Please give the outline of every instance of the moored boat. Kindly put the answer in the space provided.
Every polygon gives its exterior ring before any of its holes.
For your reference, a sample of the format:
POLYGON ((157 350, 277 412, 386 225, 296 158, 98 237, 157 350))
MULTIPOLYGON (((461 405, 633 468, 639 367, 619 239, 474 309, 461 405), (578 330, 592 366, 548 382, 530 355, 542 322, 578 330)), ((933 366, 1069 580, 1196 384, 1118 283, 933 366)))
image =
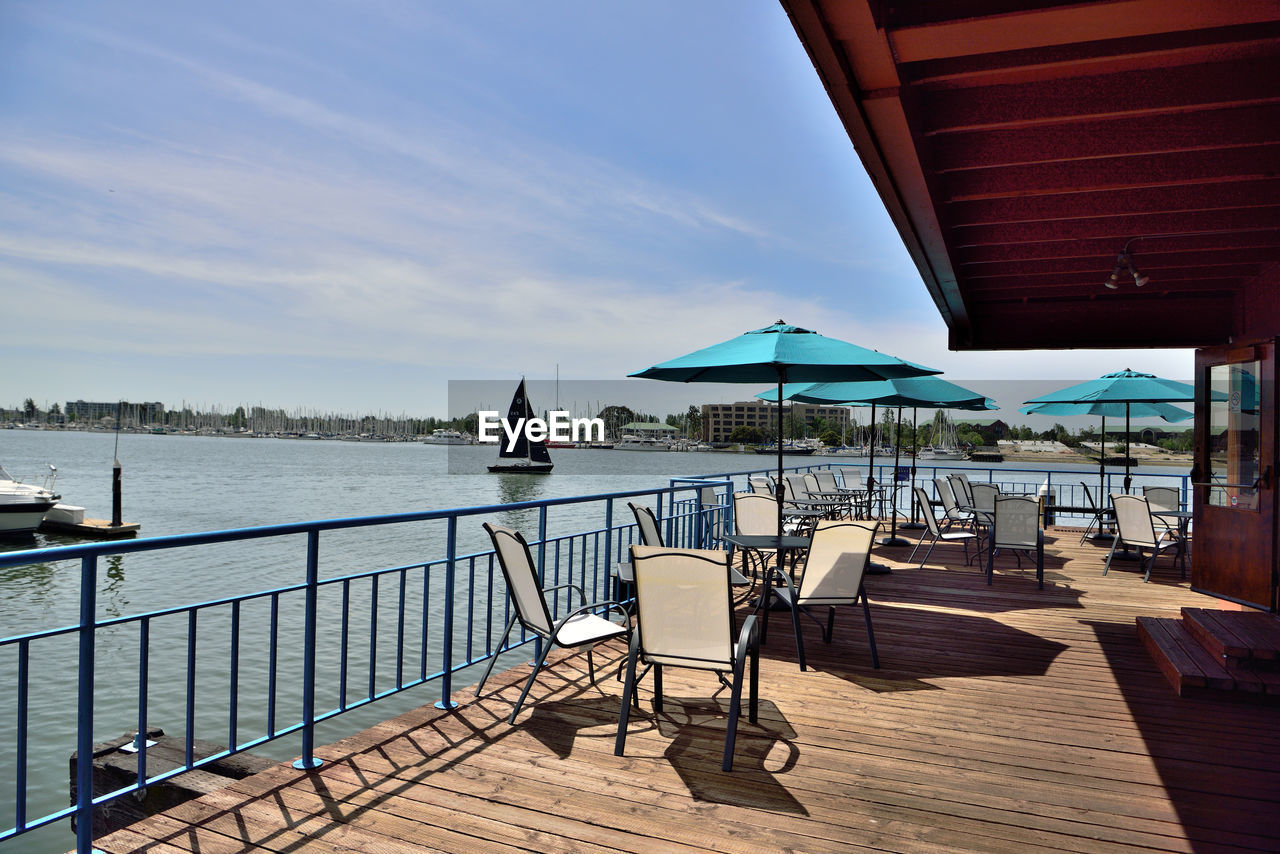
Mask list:
POLYGON ((45 516, 57 503, 60 497, 47 487, 52 485, 52 479, 57 470, 50 466, 51 474, 44 487, 21 483, 11 476, 0 466, 0 535, 23 535, 32 533, 39 527, 45 516))

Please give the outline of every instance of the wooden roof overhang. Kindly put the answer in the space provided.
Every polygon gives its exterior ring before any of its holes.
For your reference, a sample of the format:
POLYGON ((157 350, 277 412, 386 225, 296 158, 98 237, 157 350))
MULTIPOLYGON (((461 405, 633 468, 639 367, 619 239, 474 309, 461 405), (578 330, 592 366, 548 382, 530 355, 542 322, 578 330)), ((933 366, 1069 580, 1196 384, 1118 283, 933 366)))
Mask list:
POLYGON ((1274 286, 1280 250, 1280 5, 1276 0, 1127 0, 1081 3, 999 0, 896 2, 873 0, 781 0, 950 331, 953 350, 1077 347, 1186 347, 1220 344, 1241 332, 1248 288, 1274 286), (1151 281, 1140 289, 1126 271, 1114 291, 1103 287, 1127 243, 1135 267, 1151 281))

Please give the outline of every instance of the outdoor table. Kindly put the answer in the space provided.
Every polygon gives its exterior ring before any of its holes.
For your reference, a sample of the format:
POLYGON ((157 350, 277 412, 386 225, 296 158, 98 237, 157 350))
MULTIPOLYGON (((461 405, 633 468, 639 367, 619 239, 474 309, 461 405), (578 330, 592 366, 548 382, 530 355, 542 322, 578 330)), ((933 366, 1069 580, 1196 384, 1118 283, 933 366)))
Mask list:
POLYGON ((1151 510, 1152 515, 1174 520, 1177 524, 1178 547, 1175 557, 1179 562, 1181 574, 1185 579, 1186 565, 1186 546, 1188 539, 1187 529, 1194 515, 1191 510, 1151 510))
MULTIPOLYGON (((808 548, 812 539, 807 536, 784 535, 780 537, 776 535, 755 535, 734 534, 724 537, 728 543, 743 550, 743 568, 745 576, 747 552, 777 551, 778 557, 778 565, 782 567, 787 552, 792 554, 790 573, 794 582, 795 553, 808 548)), ((764 572, 765 582, 765 591, 756 604, 757 610, 764 603, 768 602, 771 595, 771 585, 769 572, 764 572)), ((763 557, 760 564, 764 566, 763 557)))

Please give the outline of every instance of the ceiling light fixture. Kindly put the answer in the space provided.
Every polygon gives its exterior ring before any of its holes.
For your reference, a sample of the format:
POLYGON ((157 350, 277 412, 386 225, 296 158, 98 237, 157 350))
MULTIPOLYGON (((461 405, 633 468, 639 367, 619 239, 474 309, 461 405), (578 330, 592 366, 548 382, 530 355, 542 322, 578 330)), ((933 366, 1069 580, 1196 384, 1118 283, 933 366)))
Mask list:
POLYGON ((1135 237, 1126 242, 1124 247, 1117 256, 1114 269, 1103 285, 1109 289, 1115 290, 1119 288, 1119 280, 1122 273, 1126 270, 1133 279, 1135 287, 1143 287, 1150 281, 1150 277, 1141 274, 1134 265, 1133 258, 1129 250, 1130 243, 1142 238, 1135 237))

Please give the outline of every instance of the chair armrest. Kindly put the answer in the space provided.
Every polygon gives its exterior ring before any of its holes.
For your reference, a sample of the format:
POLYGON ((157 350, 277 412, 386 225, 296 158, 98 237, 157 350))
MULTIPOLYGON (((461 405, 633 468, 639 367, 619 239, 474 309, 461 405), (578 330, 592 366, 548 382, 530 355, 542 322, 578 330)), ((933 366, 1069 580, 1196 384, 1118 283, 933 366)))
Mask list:
POLYGON ((749 614, 743 624, 735 650, 735 661, 744 660, 748 650, 759 648, 759 631, 755 614, 749 614))
POLYGON ((585 595, 582 586, 570 583, 566 583, 548 587, 544 587, 542 591, 544 595, 549 592, 562 589, 573 589, 579 594, 580 602, 585 605, 586 601, 585 595))

